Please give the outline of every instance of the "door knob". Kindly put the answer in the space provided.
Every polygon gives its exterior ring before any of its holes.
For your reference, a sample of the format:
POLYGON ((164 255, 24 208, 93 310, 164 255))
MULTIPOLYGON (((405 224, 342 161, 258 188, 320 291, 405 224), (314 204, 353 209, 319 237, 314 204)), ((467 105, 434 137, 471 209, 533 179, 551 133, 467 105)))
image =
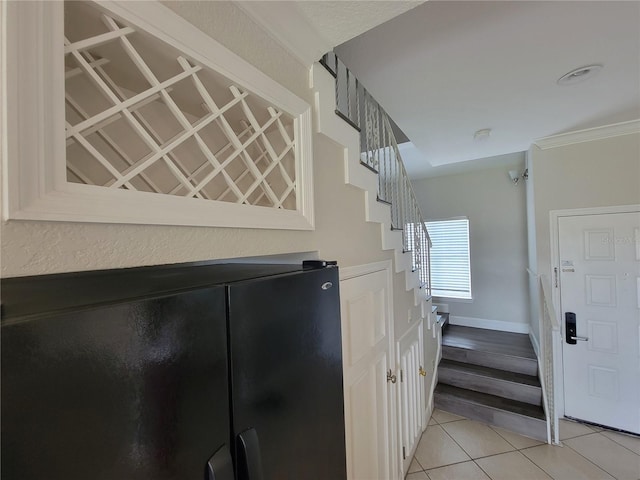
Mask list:
POLYGON ((396 375, 393 374, 391 369, 390 368, 387 372, 387 376, 386 378, 387 382, 396 383, 397 379, 396 375))
POLYGON ((428 374, 427 373, 423 368, 421 365, 419 368, 419 375, 424 377, 428 374))

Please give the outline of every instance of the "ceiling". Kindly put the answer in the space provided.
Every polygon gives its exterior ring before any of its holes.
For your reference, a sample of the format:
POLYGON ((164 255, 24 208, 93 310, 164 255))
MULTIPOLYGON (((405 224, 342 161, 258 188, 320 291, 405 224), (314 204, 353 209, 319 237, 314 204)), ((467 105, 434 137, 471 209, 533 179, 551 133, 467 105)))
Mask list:
MULTIPOLYGON (((512 158, 509 154, 526 151, 535 139, 561 133, 640 118, 640 2, 578 1, 430 1, 419 5, 396 2, 412 9, 338 46, 337 53, 413 142, 403 147, 408 173, 416 178, 463 170, 479 165, 501 164, 512 158), (556 82, 562 75, 576 68, 599 63, 605 67, 594 77, 571 86, 560 86, 556 82), (491 136, 481 141, 474 140, 474 131, 491 128, 491 136)), ((349 15, 357 16, 357 2, 296 2, 311 22, 326 38, 328 34, 327 17, 335 17, 336 11, 329 8, 329 3, 353 4, 349 15), (324 11, 325 17, 308 12, 324 11)), ((374 10, 379 2, 367 2, 361 11, 374 10)), ((346 35, 346 31, 331 34, 334 40, 346 35)))

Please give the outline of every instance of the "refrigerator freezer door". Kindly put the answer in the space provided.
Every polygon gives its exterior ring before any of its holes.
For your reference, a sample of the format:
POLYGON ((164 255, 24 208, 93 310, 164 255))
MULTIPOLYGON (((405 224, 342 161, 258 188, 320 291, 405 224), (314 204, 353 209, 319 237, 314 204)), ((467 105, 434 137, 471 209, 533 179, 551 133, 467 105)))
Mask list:
POLYGON ((215 453, 207 463, 205 480, 234 480, 235 478, 231 454, 228 445, 225 444, 215 453))
POLYGON ((2 480, 150 480, 203 480, 207 463, 215 449, 229 440, 225 287, 215 287, 160 297, 30 318, 15 319, 3 324, 1 334, 2 377, 1 394, 2 480))
POLYGON ((271 277, 229 285, 228 295, 232 382, 232 423, 235 433, 254 428, 260 440, 260 452, 265 480, 300 479, 309 480, 346 479, 341 342, 338 282, 338 268, 324 268, 271 277))

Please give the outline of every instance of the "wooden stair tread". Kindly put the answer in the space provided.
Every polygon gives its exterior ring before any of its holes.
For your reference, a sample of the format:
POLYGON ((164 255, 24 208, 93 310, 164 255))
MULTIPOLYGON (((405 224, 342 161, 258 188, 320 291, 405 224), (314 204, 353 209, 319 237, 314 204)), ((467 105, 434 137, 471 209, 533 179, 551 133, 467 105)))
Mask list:
POLYGON ((454 360, 442 359, 439 364, 439 368, 443 368, 453 369, 480 376, 488 377, 499 380, 527 385, 540 388, 541 386, 540 382, 537 376, 528 375, 499 369, 455 361, 454 360))
POLYGON ((495 354, 536 360, 536 356, 532 346, 528 335, 469 327, 450 324, 442 338, 442 346, 471 350, 475 350, 495 354))
POLYGON ((496 396, 438 383, 435 390, 435 395, 439 396, 441 400, 446 400, 447 397, 452 397, 474 404, 508 412, 542 421, 547 421, 542 407, 514 400, 496 396))

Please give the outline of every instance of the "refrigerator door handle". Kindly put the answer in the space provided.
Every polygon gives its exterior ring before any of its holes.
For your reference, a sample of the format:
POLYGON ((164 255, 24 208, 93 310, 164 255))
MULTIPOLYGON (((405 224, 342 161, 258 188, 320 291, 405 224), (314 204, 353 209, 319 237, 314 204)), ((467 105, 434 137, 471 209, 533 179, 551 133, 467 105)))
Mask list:
POLYGON ((234 480, 234 473, 232 460, 229 447, 225 444, 217 450, 207 463, 205 470, 205 480, 234 480))
POLYGON ((238 480, 264 480, 258 435, 253 427, 239 434, 237 438, 238 452, 238 462, 237 466, 238 472, 238 480))

